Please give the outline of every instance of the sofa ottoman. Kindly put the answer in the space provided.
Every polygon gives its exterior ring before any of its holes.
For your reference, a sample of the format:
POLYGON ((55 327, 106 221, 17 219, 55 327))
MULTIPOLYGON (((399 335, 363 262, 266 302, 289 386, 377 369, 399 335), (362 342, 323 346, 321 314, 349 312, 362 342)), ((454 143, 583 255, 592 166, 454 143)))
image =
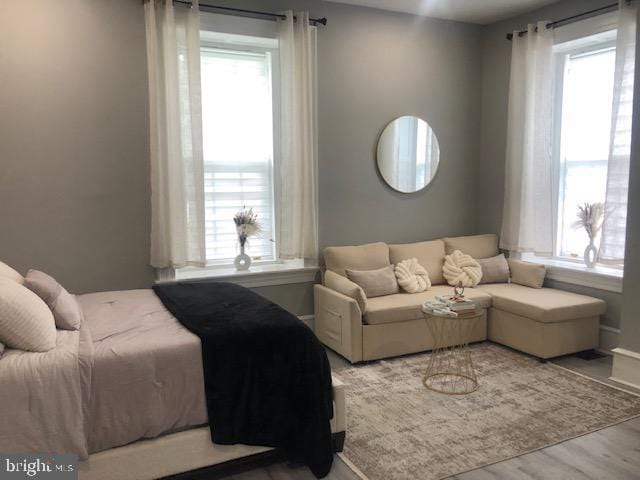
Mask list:
POLYGON ((488 339, 544 359, 590 349, 597 348, 599 343, 599 319, 606 309, 606 303, 602 300, 565 291, 548 288, 537 289, 511 283, 479 285, 476 289, 490 294, 492 298, 492 305, 488 312, 488 339))

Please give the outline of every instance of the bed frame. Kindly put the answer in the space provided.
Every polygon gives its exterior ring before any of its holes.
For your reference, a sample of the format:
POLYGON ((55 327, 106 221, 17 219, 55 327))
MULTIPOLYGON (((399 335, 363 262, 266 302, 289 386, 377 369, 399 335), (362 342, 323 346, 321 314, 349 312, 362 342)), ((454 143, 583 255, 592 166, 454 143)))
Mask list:
MULTIPOLYGON (((218 445, 211 442, 210 431, 208 426, 165 435, 152 439, 144 439, 131 444, 91 454, 87 460, 79 462, 78 468, 80 480, 150 480, 168 477, 174 480, 188 478, 199 473, 234 469, 243 466, 262 464, 280 459, 282 454, 273 448, 242 445, 218 445)), ((334 404, 334 417, 331 421, 335 451, 341 451, 344 442, 346 426, 345 393, 344 385, 334 377, 333 382, 334 404)))

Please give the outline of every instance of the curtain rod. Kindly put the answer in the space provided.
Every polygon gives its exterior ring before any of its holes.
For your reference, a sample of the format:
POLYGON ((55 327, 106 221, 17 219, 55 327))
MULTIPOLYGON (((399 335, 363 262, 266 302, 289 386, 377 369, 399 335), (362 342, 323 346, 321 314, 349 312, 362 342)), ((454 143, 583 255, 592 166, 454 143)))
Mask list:
MULTIPOLYGON (((272 20, 285 19, 285 15, 276 13, 230 7, 201 3, 198 5, 202 8, 228 12, 231 14, 238 14, 241 16, 246 16, 256 18, 263 18, 265 17, 272 20)), ((309 18, 309 22, 317 26, 318 24, 327 25, 327 20, 324 16, 323 18, 309 18)), ((172 0, 175 3, 191 6, 192 4, 191 0, 172 0)))
MULTIPOLYGON (((587 16, 593 16, 615 10, 619 7, 617 2, 571 16, 552 22, 546 24, 546 29, 554 28, 575 22, 587 16)), ((516 33, 520 37, 528 33, 527 29, 516 33)), ((510 41, 513 39, 513 33, 506 34, 506 39, 510 41)), ((627 4, 634 0, 627 0, 627 4)))

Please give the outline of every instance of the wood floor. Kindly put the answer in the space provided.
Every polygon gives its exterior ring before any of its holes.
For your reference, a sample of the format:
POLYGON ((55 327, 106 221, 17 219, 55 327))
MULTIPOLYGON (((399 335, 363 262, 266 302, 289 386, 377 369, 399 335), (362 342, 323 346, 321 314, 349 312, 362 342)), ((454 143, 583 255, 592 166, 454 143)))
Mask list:
MULTIPOLYGON (((626 422, 546 448, 489 466, 451 477, 456 480, 509 480, 513 479, 534 480, 640 480, 640 417, 626 422)), ((313 476, 306 467, 291 468, 282 462, 272 465, 220 478, 227 480, 314 480, 313 476)), ((608 378, 611 370, 611 357, 604 357, 591 360, 585 360, 575 356, 568 356, 553 361, 559 365, 603 381, 610 382, 608 378)), ((327 480, 358 480, 358 476, 353 473, 337 456, 334 467, 327 480)), ((329 358, 334 368, 344 364, 344 360, 330 351, 329 358)))

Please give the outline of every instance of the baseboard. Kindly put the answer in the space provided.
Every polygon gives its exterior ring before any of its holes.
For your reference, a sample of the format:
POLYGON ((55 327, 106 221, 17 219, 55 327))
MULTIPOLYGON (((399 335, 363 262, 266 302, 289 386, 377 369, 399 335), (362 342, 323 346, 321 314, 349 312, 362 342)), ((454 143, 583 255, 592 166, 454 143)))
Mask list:
POLYGON ((640 353, 628 350, 620 347, 613 349, 613 363, 612 374, 610 378, 612 380, 637 389, 640 389, 640 353))
POLYGON ((620 329, 619 329, 605 325, 600 325, 600 335, 599 346, 597 350, 601 353, 608 355, 613 355, 613 350, 618 347, 619 341, 620 329))
POLYGON ((313 330, 314 328, 314 317, 316 317, 312 314, 308 315, 300 315, 297 317, 313 330))

